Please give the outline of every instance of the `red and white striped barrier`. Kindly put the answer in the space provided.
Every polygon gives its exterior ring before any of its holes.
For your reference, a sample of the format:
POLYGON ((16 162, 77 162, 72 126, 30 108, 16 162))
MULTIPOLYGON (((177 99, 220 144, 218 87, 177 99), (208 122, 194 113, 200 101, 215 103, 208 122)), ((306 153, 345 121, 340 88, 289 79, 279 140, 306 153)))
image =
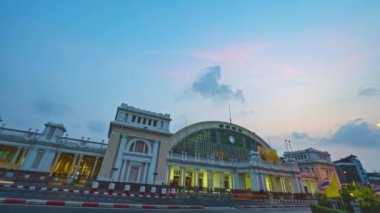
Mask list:
POLYGON ((145 197, 145 188, 146 190, 145 186, 140 186, 139 193, 140 191, 139 197, 145 197))
POLYGON ((99 186, 99 182, 95 181, 93 183, 92 181, 91 189, 91 193, 93 193, 97 191, 99 186))
POLYGON ((166 194, 167 192, 166 188, 161 188, 161 196, 160 194, 161 198, 166 198, 166 194))
POLYGON ((109 195, 113 195, 115 187, 115 183, 109 183, 108 188, 108 193, 109 195))
POLYGON ((124 193, 127 195, 125 196, 130 196, 130 190, 131 186, 128 184, 127 183, 124 187, 124 193))
POLYGON ((244 208, 287 208, 304 207, 309 207, 309 205, 239 205, 241 206, 237 206, 235 207, 239 209, 244 208))
POLYGON ((175 188, 171 188, 170 191, 170 196, 169 197, 171 198, 175 198, 176 194, 176 192, 175 188))
POLYGON ((116 203, 87 202, 74 201, 52 200, 45 200, 29 199, 7 198, 0 198, 0 203, 13 204, 18 204, 18 205, 22 204, 26 205, 28 204, 33 205, 37 205, 60 206, 64 206, 87 207, 92 207, 113 208, 123 208, 146 209, 203 209, 204 207, 200 205, 160 205, 138 204, 116 203))

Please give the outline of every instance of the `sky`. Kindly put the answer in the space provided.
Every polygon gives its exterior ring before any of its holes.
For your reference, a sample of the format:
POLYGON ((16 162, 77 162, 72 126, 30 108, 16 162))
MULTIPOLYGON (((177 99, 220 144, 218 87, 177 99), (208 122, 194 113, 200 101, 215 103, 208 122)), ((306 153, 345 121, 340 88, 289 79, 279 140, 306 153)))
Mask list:
POLYGON ((170 130, 174 132, 192 123, 209 120, 229 121, 229 104, 231 108, 232 122, 251 130, 266 140, 282 154, 285 149, 284 140, 291 140, 293 150, 311 147, 329 152, 334 160, 353 154, 359 157, 367 171, 379 170, 380 140, 380 1, 319 0, 315 1, 241 1, 206 0, 160 1, 110 1, 106 0, 38 1, 0 0, 0 115, 6 127, 22 129, 32 128, 41 130, 47 121, 64 124, 70 137, 89 137, 93 140, 107 139, 108 123, 114 119, 117 107, 122 103, 156 112, 169 113, 172 119, 170 130))

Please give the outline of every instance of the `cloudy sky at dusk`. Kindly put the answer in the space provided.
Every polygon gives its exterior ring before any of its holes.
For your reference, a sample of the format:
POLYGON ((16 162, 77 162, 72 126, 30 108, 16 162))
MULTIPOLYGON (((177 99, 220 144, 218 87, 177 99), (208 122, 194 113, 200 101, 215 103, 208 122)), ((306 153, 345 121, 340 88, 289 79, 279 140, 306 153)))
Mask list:
POLYGON ((36 1, 0 0, 0 115, 7 127, 27 129, 31 127, 41 129, 46 121, 63 123, 72 137, 84 136, 96 140, 106 139, 109 122, 114 118, 117 106, 123 102, 136 107, 172 115, 171 131, 175 132, 187 124, 208 120, 229 120, 228 105, 231 105, 232 121, 257 133, 282 153, 285 139, 292 140, 293 149, 312 147, 330 152, 334 160, 353 154, 359 157, 368 171, 379 170, 380 140, 380 105, 380 1, 350 1, 346 0, 324 1, 204 1, 36 1))

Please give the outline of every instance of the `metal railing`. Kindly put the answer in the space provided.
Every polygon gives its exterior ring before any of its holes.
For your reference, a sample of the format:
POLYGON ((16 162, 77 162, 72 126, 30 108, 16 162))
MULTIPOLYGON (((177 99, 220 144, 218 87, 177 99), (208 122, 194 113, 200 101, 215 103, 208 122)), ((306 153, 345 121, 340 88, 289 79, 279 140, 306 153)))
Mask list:
POLYGON ((1 127, 0 128, 0 137, 9 137, 5 139, 11 141, 12 137, 16 137, 28 143, 35 142, 42 143, 48 145, 52 145, 62 146, 66 148, 83 148, 100 152, 104 152, 108 145, 103 142, 97 142, 83 139, 78 139, 65 137, 55 136, 49 139, 43 136, 46 136, 36 131, 34 132, 30 130, 26 131, 1 127))
POLYGON ((169 160, 183 161, 186 162, 199 163, 215 165, 220 165, 230 167, 246 168, 250 166, 255 166, 266 169, 278 170, 287 171, 292 171, 294 172, 299 171, 298 167, 293 164, 287 164, 281 163, 277 164, 268 162, 266 162, 259 160, 243 161, 239 161, 236 159, 228 159, 226 160, 222 158, 215 158, 209 157, 207 158, 195 155, 189 155, 186 153, 179 154, 177 153, 169 152, 168 157, 169 160))

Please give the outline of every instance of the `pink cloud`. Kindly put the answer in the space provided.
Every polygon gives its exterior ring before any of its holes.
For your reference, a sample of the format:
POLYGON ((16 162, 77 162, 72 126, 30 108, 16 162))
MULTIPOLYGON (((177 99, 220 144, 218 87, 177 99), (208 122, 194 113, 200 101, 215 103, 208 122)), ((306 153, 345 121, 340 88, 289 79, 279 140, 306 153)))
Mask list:
POLYGON ((270 46, 266 43, 262 42, 256 42, 252 43, 248 42, 242 42, 240 43, 235 43, 219 48, 199 51, 195 51, 191 54, 196 57, 210 62, 219 64, 224 63, 246 63, 252 61, 256 57, 258 53, 268 48, 270 46))

